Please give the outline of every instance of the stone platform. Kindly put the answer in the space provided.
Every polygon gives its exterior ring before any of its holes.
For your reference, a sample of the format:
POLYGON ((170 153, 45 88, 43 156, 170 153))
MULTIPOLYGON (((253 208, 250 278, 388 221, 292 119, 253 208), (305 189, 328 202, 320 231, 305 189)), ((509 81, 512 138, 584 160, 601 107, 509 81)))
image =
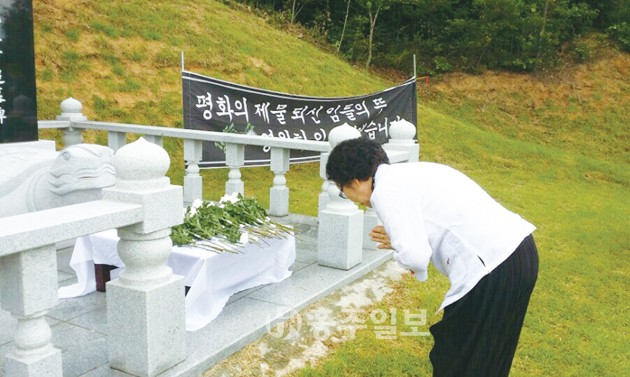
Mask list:
MULTIPOLYGON (((281 283, 267 285, 250 289, 234 295, 218 317, 205 327, 195 332, 187 332, 187 359, 159 376, 198 376, 212 366, 265 334, 272 326, 336 290, 356 280, 391 259, 391 251, 364 249, 362 263, 348 271, 319 266, 317 262, 317 218, 298 215, 290 215, 276 220, 296 227, 297 254, 296 261, 291 268, 293 275, 281 283)), ((52 343, 62 351, 64 376, 104 377, 129 375, 112 369, 108 366, 106 300, 105 292, 95 292, 82 297, 62 300, 46 317, 52 329, 52 343)), ((12 347, 12 335, 16 326, 16 320, 0 309, 0 376, 4 376, 4 356, 12 347)), ((68 264, 72 252, 70 248, 58 252, 58 279, 60 287, 74 283, 76 279, 68 264)))

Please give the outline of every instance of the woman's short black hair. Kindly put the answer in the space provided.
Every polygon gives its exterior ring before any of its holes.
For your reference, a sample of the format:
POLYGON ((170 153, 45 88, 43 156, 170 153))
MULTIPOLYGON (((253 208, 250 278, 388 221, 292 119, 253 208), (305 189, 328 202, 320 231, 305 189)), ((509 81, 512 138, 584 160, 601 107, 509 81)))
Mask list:
POLYGON ((379 143, 364 137, 360 137, 343 141, 333 148, 328 158, 326 169, 327 178, 333 181, 340 187, 342 187, 355 179, 364 180, 373 177, 379 165, 384 164, 389 164, 389 160, 386 153, 379 143))

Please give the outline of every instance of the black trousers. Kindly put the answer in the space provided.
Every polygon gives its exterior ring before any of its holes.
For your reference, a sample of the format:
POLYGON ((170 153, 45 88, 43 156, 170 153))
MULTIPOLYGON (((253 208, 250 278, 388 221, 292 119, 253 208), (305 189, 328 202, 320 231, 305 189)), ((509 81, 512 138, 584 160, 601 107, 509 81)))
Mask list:
POLYGON ((454 376, 458 377, 471 376, 479 377, 508 376, 529 302, 538 275, 538 252, 533 238, 530 234, 522 242, 512 255, 488 275, 483 278, 469 293, 444 309, 443 319, 430 328, 435 343, 430 355, 434 377, 454 376))

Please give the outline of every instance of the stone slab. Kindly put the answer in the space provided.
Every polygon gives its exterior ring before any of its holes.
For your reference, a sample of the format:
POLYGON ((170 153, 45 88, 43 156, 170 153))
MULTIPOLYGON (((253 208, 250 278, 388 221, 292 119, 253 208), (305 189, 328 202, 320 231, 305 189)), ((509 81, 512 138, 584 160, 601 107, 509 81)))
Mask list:
POLYGON ((106 297, 104 293, 100 292, 94 292, 85 296, 60 300, 58 305, 49 312, 46 316, 63 321, 68 321, 79 316, 92 311, 100 307, 105 307, 106 303, 106 297))
POLYGON ((95 366, 106 365, 108 361, 107 346, 107 337, 102 333, 64 322, 61 322, 56 325, 51 327, 52 333, 52 341, 53 345, 62 350, 63 372, 63 376, 79 376, 95 368, 95 366))
POLYGON ((313 264, 294 273, 291 279, 273 285, 267 286, 249 296, 251 298, 288 306, 298 310, 319 299, 333 291, 357 279, 391 258, 391 251, 380 250, 366 251, 361 264, 350 270, 342 270, 313 264))
POLYGON ((96 309, 81 315, 77 317, 72 319, 72 323, 86 329, 104 334, 104 335, 108 334, 107 311, 105 305, 96 309))

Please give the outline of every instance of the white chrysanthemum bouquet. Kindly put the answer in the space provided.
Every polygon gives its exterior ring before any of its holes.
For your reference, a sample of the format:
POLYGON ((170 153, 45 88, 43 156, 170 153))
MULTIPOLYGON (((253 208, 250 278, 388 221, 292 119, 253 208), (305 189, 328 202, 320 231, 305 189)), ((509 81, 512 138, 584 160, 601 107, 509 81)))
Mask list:
POLYGON ((265 238, 284 238, 293 233, 292 227, 273 222, 267 215, 266 211, 261 207, 255 199, 248 199, 237 193, 223 196, 218 203, 208 201, 196 200, 185 211, 184 222, 172 229, 171 239, 174 245, 182 246, 191 245, 219 253, 226 252, 238 253, 243 246, 248 243, 263 245, 265 238))

